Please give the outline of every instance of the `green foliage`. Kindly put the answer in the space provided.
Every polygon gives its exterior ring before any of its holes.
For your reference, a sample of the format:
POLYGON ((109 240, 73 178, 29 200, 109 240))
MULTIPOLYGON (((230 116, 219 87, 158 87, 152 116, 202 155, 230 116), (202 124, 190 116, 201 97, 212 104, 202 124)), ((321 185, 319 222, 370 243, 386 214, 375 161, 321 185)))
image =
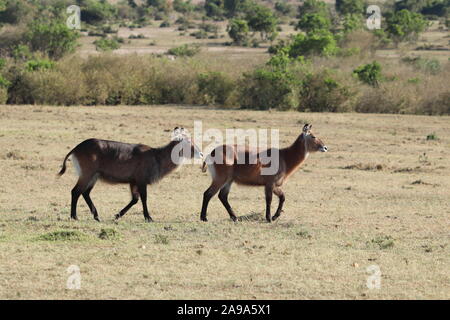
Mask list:
POLYGON ((47 59, 34 59, 26 62, 25 67, 26 70, 31 72, 34 71, 41 70, 45 70, 52 69, 53 68, 55 64, 54 62, 47 59))
POLYGON ((349 104, 355 93, 347 86, 341 83, 337 78, 335 72, 326 69, 321 71, 313 73, 308 73, 305 78, 301 87, 300 96, 300 105, 298 111, 317 112, 344 112, 352 110, 349 104))
POLYGON ((442 67, 438 59, 431 59, 419 57, 406 57, 401 60, 404 62, 413 65, 415 69, 422 71, 422 72, 435 75, 442 71, 442 67))
POLYGON ((317 0, 305 0, 302 5, 298 7, 298 17, 301 19, 304 15, 309 14, 318 14, 329 19, 331 16, 330 9, 327 4, 323 1, 317 0))
POLYGON ((364 9, 365 9, 363 0, 336 0, 336 10, 341 14, 357 14, 361 15, 364 14, 364 9))
POLYGON ((344 17, 343 23, 344 33, 349 33, 364 28, 363 19, 362 20, 362 15, 356 14, 346 14, 344 17))
POLYGON ((206 73, 202 73, 198 75, 198 85, 199 93, 204 99, 204 103, 209 104, 215 105, 216 104, 223 105, 225 104, 235 88, 235 84, 228 76, 223 73, 219 72, 208 72, 206 73))
POLYGON ((30 24, 28 30, 25 35, 25 40, 29 47, 33 51, 39 51, 47 55, 53 59, 60 59, 65 55, 74 51, 76 46, 79 35, 76 31, 71 30, 63 23, 55 21, 45 22, 36 21, 30 24))
POLYGON ((114 50, 119 49, 121 45, 120 44, 117 38, 102 38, 94 41, 93 43, 96 47, 96 50, 99 51, 110 51, 114 50))
POLYGON ((249 29, 248 25, 246 21, 241 19, 231 19, 227 27, 227 31, 230 37, 233 41, 236 44, 240 45, 244 44, 248 41, 249 35, 249 29))
POLYGON ((409 41, 413 40, 417 40, 419 34, 425 30, 428 25, 428 23, 423 17, 420 13, 416 13, 403 9, 397 12, 388 14, 386 18, 387 27, 386 30, 390 36, 396 42, 408 40, 409 41))
POLYGON ((259 68, 249 73, 244 74, 244 77, 240 87, 241 90, 239 99, 242 107, 246 108, 264 110, 274 108, 284 110, 295 108, 298 104, 297 97, 298 97, 297 90, 298 84, 285 70, 278 70, 275 68, 266 67, 264 68, 259 68))
POLYGON ((116 18, 118 13, 117 8, 113 5, 109 4, 108 1, 103 0, 97 1, 99 0, 80 0, 79 4, 81 11, 81 20, 89 24, 103 23, 107 21, 116 18))
POLYGON ((331 21, 326 17, 317 13, 307 13, 302 16, 298 23, 297 28, 309 33, 313 31, 324 29, 325 30, 329 30, 331 26, 331 21))
POLYGON ((271 35, 275 33, 277 24, 278 23, 277 19, 273 13, 270 9, 264 6, 256 4, 253 4, 247 8, 246 17, 247 22, 249 27, 252 31, 260 32, 262 39, 268 39, 271 35))
POLYGON ((36 240, 43 241, 81 241, 86 239, 86 235, 83 233, 79 231, 73 230, 59 230, 57 231, 51 232, 40 235, 36 240))
POLYGON ((13 24, 17 24, 20 22, 27 22, 34 11, 37 9, 33 7, 31 3, 21 0, 2 0, 0 3, 0 24, 5 23, 13 24))
POLYGON ((224 4, 223 0, 205 0, 204 8, 207 16, 212 17, 219 18, 223 17, 225 13, 224 8, 224 4))
POLYGON ((6 79, 1 75, 0 76, 0 88, 7 88, 11 85, 10 81, 9 81, 6 79))
POLYGON ((98 238, 102 239, 103 240, 117 240, 121 238, 119 232, 118 233, 115 229, 109 228, 102 228, 98 236, 98 238))
POLYGON ((326 30, 316 30, 305 35, 303 34, 297 34, 294 38, 292 42, 289 46, 289 54, 291 57, 306 56, 318 55, 329 56, 336 54, 339 50, 335 39, 333 35, 330 31, 326 30))
POLYGON ((361 81, 369 85, 376 87, 379 85, 379 81, 381 80, 381 65, 376 61, 373 62, 369 64, 362 65, 355 69, 353 72, 358 78, 361 81))
POLYGON ((450 0, 403 0, 395 2, 395 10, 398 11, 405 9, 425 15, 444 17, 448 17, 450 10, 450 0))
POLYGON ((290 15, 293 11, 293 6, 289 3, 287 3, 283 1, 277 1, 274 6, 275 10, 281 14, 284 15, 290 15))
POLYGON ((184 45, 177 47, 169 49, 167 53, 171 55, 172 55, 180 57, 191 57, 199 53, 201 49, 199 45, 195 44, 191 45, 187 44, 184 44, 184 45))
POLYGON ((173 3, 173 9, 176 11, 185 14, 194 11, 194 4, 193 6, 190 0, 186 1, 182 0, 174 0, 173 3))

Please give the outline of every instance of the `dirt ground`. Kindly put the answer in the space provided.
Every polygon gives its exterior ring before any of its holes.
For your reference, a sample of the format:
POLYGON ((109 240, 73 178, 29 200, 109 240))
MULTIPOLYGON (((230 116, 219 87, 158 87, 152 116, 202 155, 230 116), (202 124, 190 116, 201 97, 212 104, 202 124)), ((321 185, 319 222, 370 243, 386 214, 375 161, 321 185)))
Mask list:
POLYGON ((110 107, 70 107, 0 106, 0 299, 96 299, 309 299, 313 298, 350 299, 450 299, 450 118, 425 116, 236 111, 184 106, 110 107), (232 186, 230 201, 241 221, 232 223, 217 197, 210 202, 208 223, 199 222, 199 214, 203 192, 209 185, 211 178, 200 170, 200 165, 187 165, 155 185, 149 186, 149 207, 155 223, 144 223, 141 206, 137 205, 116 224, 112 217, 130 201, 128 186, 98 183, 91 194, 103 222, 94 222, 84 201, 80 198, 77 223, 69 220, 70 191, 76 180, 72 164, 65 175, 58 179, 56 175, 67 152, 82 140, 92 137, 159 146, 169 143, 171 129, 178 125, 192 130, 194 120, 202 120, 204 128, 280 129, 280 146, 287 146, 295 140, 305 122, 312 123, 314 133, 327 144, 330 152, 311 155, 305 164, 284 186, 286 201, 283 215, 276 223, 267 224, 264 220, 264 189, 232 186), (72 264, 80 268, 80 290, 67 289, 67 282, 75 273, 66 271, 72 264), (367 270, 380 270, 380 288, 369 289, 366 282, 378 275, 367 270))

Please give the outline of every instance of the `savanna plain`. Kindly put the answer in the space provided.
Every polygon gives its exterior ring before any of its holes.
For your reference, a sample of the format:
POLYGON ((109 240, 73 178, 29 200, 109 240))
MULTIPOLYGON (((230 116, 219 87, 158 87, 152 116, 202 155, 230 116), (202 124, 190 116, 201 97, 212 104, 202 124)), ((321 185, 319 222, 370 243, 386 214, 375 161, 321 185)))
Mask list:
MULTIPOLYGON (((236 111, 187 106, 91 107, 0 106, 0 299, 450 299, 450 117, 429 116, 279 112, 236 111), (210 201, 207 223, 200 222, 199 215, 203 193, 209 185, 211 177, 201 171, 200 164, 187 164, 148 189, 148 204, 154 223, 144 223, 140 202, 116 223, 113 216, 130 201, 128 186, 98 183, 91 194, 102 222, 95 222, 82 198, 79 202, 78 221, 70 221, 70 191, 77 179, 71 162, 65 176, 56 177, 65 155, 78 143, 91 137, 159 146, 169 143, 171 130, 178 125, 192 130, 195 119, 203 121, 203 128, 279 129, 281 148, 290 145, 300 133, 304 123, 313 123, 313 133, 327 144, 330 152, 312 154, 284 186, 286 201, 283 214, 275 223, 266 223, 264 219, 264 189, 233 185, 229 200, 240 220, 232 223, 217 197, 210 201), (68 268, 71 264, 79 267, 81 277, 80 290, 67 290, 68 268), (380 288, 368 289, 371 266, 380 269, 380 288)), ((274 197, 273 210, 278 203, 274 197)))

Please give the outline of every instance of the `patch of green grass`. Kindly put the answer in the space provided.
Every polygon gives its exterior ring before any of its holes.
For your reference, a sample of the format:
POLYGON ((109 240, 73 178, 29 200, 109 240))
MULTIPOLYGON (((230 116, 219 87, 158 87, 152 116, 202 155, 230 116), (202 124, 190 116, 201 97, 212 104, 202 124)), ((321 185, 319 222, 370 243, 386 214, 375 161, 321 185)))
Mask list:
POLYGON ((426 138, 427 142, 429 140, 437 140, 439 139, 437 135, 435 135, 437 134, 433 132, 433 133, 428 134, 426 138))
POLYGON ((158 234, 156 234, 155 237, 155 243, 158 244, 162 244, 167 245, 169 244, 169 240, 167 236, 158 234))
POLYGON ((385 249, 392 248, 394 245, 394 239, 390 236, 382 235, 384 236, 379 236, 367 242, 368 245, 371 246, 375 246, 381 249, 385 249))
POLYGON ((43 234, 38 237, 37 240, 42 241, 81 241, 86 239, 86 235, 83 233, 79 231, 73 230, 59 230, 55 231, 43 234))
POLYGON ((98 236, 98 237, 103 240, 115 240, 120 239, 120 234, 115 230, 111 228, 104 228, 103 230, 102 228, 98 236))

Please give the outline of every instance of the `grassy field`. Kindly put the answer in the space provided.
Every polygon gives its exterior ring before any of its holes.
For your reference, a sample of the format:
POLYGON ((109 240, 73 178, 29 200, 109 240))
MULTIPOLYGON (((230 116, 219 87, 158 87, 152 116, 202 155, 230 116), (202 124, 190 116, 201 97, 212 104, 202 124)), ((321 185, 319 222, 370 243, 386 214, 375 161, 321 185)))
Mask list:
POLYGON ((96 298, 109 299, 307 299, 316 298, 371 299, 450 298, 450 118, 390 115, 232 111, 178 106, 118 107, 74 107, 0 106, 0 299, 92 299, 96 298), (195 120, 204 120, 203 128, 279 128, 282 147, 289 145, 299 134, 303 123, 310 122, 316 135, 324 140, 331 151, 310 156, 305 165, 285 184, 286 201, 283 215, 275 223, 267 224, 264 220, 264 189, 232 186, 230 201, 241 221, 233 224, 217 198, 211 200, 208 224, 198 221, 203 191, 209 186, 210 178, 198 165, 187 165, 157 184, 149 187, 149 208, 155 223, 145 224, 139 203, 120 222, 115 223, 112 218, 129 200, 128 186, 97 184, 91 195, 103 222, 94 222, 82 198, 79 203, 79 222, 69 221, 70 191, 76 179, 71 162, 68 171, 60 180, 55 177, 67 152, 83 139, 93 137, 160 146, 169 141, 171 129, 178 125, 191 129, 195 120), (81 273, 81 290, 66 290, 69 265, 78 265, 81 273), (370 275, 366 268, 375 264, 381 269, 381 289, 367 289, 366 282, 370 275))

